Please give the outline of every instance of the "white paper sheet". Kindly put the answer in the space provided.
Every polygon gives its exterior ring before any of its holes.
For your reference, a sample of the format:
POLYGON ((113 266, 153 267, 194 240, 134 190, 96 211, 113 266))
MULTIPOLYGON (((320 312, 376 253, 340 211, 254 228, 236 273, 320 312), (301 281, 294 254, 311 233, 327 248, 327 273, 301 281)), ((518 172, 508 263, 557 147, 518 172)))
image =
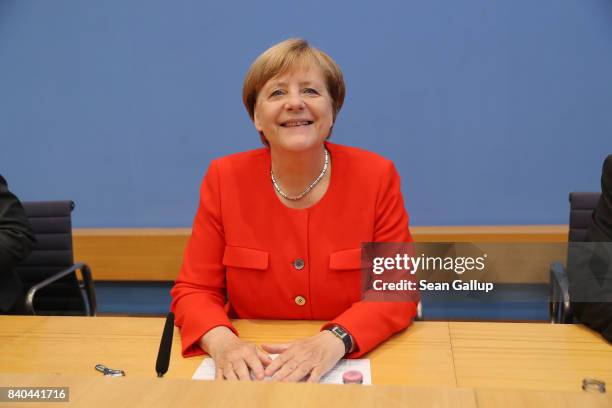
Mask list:
MULTIPOLYGON (((334 368, 321 378, 320 383, 333 384, 343 384, 342 377, 345 372, 351 370, 357 370, 361 372, 363 376, 363 385, 371 385, 371 368, 369 359, 343 359, 338 362, 334 368)), ((214 380, 215 376, 215 364, 212 358, 204 358, 202 362, 193 375, 191 379, 198 380, 214 380)), ((263 381, 270 381, 270 377, 266 377, 263 381)), ((272 360, 278 355, 271 355, 272 360)))

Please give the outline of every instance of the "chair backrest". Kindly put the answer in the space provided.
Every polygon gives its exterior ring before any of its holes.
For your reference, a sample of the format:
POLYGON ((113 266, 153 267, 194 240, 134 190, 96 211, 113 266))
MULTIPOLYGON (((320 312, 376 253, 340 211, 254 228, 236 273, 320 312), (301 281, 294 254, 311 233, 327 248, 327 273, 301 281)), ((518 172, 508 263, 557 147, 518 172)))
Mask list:
MULTIPOLYGON (((26 293, 29 288, 56 273, 74 265, 73 255, 71 213, 75 203, 71 201, 45 201, 43 202, 24 202, 23 204, 26 214, 35 234, 37 241, 31 253, 17 268, 17 272, 23 282, 26 293)), ((38 314, 47 315, 84 315, 86 310, 76 273, 73 273, 61 279, 38 291, 34 299, 34 307, 38 314)))
POLYGON ((587 228, 591 222, 593 212, 599 200, 601 193, 597 192, 573 192, 569 194, 570 208, 569 235, 569 242, 586 242, 587 228))

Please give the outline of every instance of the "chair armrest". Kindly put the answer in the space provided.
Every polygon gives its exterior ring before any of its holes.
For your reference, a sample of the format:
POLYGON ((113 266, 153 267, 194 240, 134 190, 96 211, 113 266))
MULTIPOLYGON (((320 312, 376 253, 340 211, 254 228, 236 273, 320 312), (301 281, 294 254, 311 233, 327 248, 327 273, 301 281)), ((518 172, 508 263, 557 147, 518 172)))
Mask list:
POLYGON ((86 297, 86 314, 90 316, 96 316, 97 304, 94 285, 90 268, 86 263, 77 263, 55 274, 35 285, 30 288, 26 295, 26 309, 35 316, 36 312, 33 306, 34 297, 37 291, 66 276, 79 270, 81 271, 86 297))
POLYGON ((564 266, 560 262, 555 262, 550 264, 550 286, 549 309, 549 315, 551 323, 572 323, 572 314, 569 290, 569 283, 567 273, 564 266))

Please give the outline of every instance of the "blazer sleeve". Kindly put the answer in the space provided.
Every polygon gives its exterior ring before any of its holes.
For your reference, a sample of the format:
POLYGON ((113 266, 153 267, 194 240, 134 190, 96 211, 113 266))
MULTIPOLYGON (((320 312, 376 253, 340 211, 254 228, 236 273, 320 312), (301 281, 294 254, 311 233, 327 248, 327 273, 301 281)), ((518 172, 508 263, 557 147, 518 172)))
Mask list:
MULTIPOLYGON (((576 263, 583 267, 579 270, 572 271, 570 264, 568 262, 568 272, 570 280, 570 295, 584 299, 595 299, 591 302, 572 302, 574 313, 582 323, 602 334, 607 341, 612 343, 612 303, 604 301, 610 299, 610 289, 612 285, 612 278, 608 264, 612 254, 609 243, 599 246, 593 246, 592 251, 584 251, 589 253, 589 259, 576 263)), ((602 171, 601 186, 602 193, 599 201, 593 213, 591 221, 587 229, 587 242, 612 242, 612 155, 608 155, 604 162, 602 171)))
POLYGON ((0 273, 7 273, 29 254, 35 241, 35 237, 24 210, 18 198, 8 190, 7 184, 4 178, 0 175, 0 273))
POLYGON ((213 160, 201 185, 199 206, 195 218, 190 239, 185 250, 183 261, 179 275, 171 292, 172 298, 171 309, 176 317, 175 321, 181 332, 182 353, 185 357, 204 354, 198 343, 200 338, 211 329, 217 326, 227 326, 237 335, 237 331, 232 325, 225 310, 226 294, 225 270, 222 261, 225 245, 224 231, 221 212, 221 197, 218 164, 213 160))
MULTIPOLYGON (((355 303, 348 309, 332 321, 324 325, 323 329, 337 323, 350 333, 356 346, 354 351, 347 356, 350 358, 357 358, 368 352, 387 339, 393 334, 408 327, 416 314, 416 303, 412 301, 381 302, 369 301, 361 301, 355 303)), ((408 216, 404 207, 404 203, 400 188, 400 178, 392 162, 388 161, 380 183, 378 194, 376 198, 376 213, 374 223, 374 242, 413 242, 408 227, 408 216)))
POLYGON ((592 219, 587 229, 587 240, 593 242, 605 242, 612 241, 612 155, 608 155, 603 164, 601 180, 601 197, 592 215, 592 219))

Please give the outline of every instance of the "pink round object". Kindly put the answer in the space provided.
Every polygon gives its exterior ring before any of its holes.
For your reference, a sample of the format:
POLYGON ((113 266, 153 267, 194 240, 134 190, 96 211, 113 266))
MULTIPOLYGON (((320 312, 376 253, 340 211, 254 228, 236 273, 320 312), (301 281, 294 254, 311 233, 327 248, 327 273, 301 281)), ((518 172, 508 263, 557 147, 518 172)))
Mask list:
POLYGON ((343 383, 348 384, 362 384, 363 382, 363 375, 360 371, 356 370, 350 370, 345 372, 344 372, 342 377, 343 381, 343 383))

